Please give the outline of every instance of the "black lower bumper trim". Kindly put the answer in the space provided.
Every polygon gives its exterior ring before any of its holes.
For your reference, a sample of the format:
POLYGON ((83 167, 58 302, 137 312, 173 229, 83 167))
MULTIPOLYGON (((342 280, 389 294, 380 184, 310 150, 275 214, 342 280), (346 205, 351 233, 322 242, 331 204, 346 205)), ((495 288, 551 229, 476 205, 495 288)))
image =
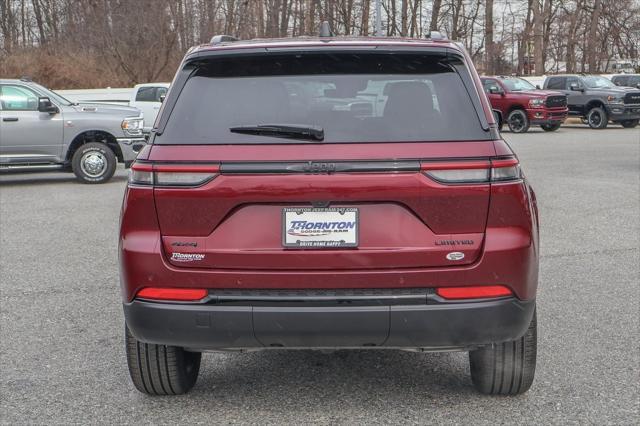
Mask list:
POLYGON ((530 121, 530 125, 550 125, 561 124, 565 122, 566 116, 565 118, 559 119, 552 119, 536 120, 532 120, 530 121))
POLYGON ((609 120, 614 121, 624 121, 631 120, 640 119, 640 105, 635 105, 633 106, 606 106, 606 110, 609 120))
POLYGON ((519 338, 526 331, 535 309, 535 301, 521 301, 515 298, 474 302, 409 305, 341 306, 270 306, 200 305, 157 303, 137 300, 123 305, 128 327, 137 339, 149 343, 179 346, 198 351, 234 349, 255 349, 275 347, 290 348, 385 347, 418 349, 469 348, 519 338))

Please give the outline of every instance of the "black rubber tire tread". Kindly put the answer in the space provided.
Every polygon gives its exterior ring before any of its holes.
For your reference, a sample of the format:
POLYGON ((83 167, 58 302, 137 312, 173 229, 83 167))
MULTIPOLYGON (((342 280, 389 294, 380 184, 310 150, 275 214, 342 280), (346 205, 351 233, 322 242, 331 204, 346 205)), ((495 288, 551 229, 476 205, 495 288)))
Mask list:
POLYGON ((557 130, 561 127, 561 123, 556 123, 552 124, 544 124, 540 126, 545 132, 552 132, 557 130))
POLYGON ((640 120, 636 119, 637 120, 625 120, 620 122, 621 126, 625 128, 634 128, 639 124, 640 120))
POLYGON ((606 128, 608 124, 608 117, 606 112, 603 108, 599 107, 595 107, 590 110, 589 111, 587 115, 588 124, 590 128, 595 129, 601 130, 606 128), (591 114, 596 112, 601 115, 601 121, 599 125, 597 126, 593 126, 589 118, 591 114))
POLYGON ((112 178, 116 170, 117 164, 117 160, 116 156, 111 148, 105 144, 100 142, 90 142, 80 146, 74 153, 71 161, 72 170, 79 182, 87 184, 98 184, 105 183, 112 178), (97 178, 93 178, 84 174, 80 166, 80 161, 84 153, 89 150, 99 150, 104 154, 107 160, 107 170, 103 175, 97 178))
POLYGON ((521 109, 515 109, 508 114, 506 121, 507 126, 508 126, 510 131, 514 133, 525 133, 529 130, 530 124, 526 111, 525 111, 521 109), (524 122, 523 128, 517 131, 514 131, 511 124, 511 117, 515 114, 521 114, 524 122))
POLYGON ((495 395, 517 395, 526 392, 533 383, 535 373, 537 350, 537 323, 535 310, 534 315, 526 332, 521 338, 511 341, 491 345, 469 352, 470 369, 472 381, 477 390, 484 394, 495 395))
POLYGON ((177 395, 186 393, 195 385, 200 368, 201 354, 194 352, 188 352, 179 347, 143 343, 137 340, 126 327, 125 333, 127 361, 131 378, 134 385, 140 392, 152 395, 177 395))

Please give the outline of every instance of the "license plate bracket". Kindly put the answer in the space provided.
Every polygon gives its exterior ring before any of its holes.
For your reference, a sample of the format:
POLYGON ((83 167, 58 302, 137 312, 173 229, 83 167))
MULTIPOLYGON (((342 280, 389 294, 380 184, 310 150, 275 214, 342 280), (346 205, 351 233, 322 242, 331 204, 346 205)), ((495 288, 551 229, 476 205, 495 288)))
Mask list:
POLYGON ((354 207, 333 207, 325 208, 303 207, 288 207, 282 209, 282 245, 286 248, 311 249, 353 248, 358 247, 359 239, 359 209, 354 207))

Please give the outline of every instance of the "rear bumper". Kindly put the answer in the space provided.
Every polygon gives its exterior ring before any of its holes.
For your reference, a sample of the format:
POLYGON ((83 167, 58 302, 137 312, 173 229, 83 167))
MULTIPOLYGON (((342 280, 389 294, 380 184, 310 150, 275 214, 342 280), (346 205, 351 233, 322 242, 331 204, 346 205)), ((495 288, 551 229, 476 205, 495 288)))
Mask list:
POLYGON ((624 106, 626 105, 606 105, 605 107, 609 120, 616 121, 622 121, 640 119, 640 105, 624 106))
POLYGON ((523 301, 513 297, 472 302, 434 302, 428 295, 423 303, 402 305, 390 303, 386 299, 377 304, 370 301, 366 305, 304 306, 283 303, 201 304, 157 303, 139 300, 123 304, 127 325, 135 337, 143 342, 178 346, 197 351, 247 349, 286 348, 351 348, 370 347, 436 350, 463 350, 492 343, 516 339, 525 333, 535 309, 535 300, 523 301))

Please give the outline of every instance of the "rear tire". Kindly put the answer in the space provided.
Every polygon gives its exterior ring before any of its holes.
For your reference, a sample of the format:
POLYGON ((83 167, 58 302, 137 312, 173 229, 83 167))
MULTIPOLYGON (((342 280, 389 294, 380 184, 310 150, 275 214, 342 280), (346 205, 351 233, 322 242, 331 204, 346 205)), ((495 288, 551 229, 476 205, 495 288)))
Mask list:
POLYGON ((105 144, 98 142, 91 142, 80 146, 73 155, 72 160, 72 169, 78 180, 83 183, 92 184, 97 184, 104 183, 111 179, 115 172, 117 164, 117 159, 113 151, 105 144))
POLYGON ((551 124, 544 124, 540 126, 545 132, 552 132, 558 130, 561 126, 562 123, 555 123, 551 124))
POLYGON ((537 324, 535 310, 530 324, 523 337, 512 341, 494 344, 469 352, 470 367, 472 381, 477 390, 484 394, 495 395, 516 395, 526 392, 530 387, 533 381, 535 373, 537 348, 537 324))
POLYGON ((195 384, 199 373, 201 358, 201 353, 195 352, 187 352, 183 348, 170 346, 142 343, 135 338, 125 326, 125 334, 127 361, 130 375, 134 385, 141 392, 150 395, 177 395, 187 393, 195 384))
POLYGON ((588 111, 587 117, 588 125, 593 129, 605 129, 608 124, 608 117, 606 112, 603 108, 599 107, 595 107, 588 111))
POLYGON ((634 128, 639 124, 640 120, 636 119, 637 120, 629 120, 621 121, 620 124, 625 128, 634 128))
POLYGON ((525 111, 518 109, 509 113, 507 120, 507 124, 512 133, 523 133, 527 132, 530 126, 529 120, 525 111))

